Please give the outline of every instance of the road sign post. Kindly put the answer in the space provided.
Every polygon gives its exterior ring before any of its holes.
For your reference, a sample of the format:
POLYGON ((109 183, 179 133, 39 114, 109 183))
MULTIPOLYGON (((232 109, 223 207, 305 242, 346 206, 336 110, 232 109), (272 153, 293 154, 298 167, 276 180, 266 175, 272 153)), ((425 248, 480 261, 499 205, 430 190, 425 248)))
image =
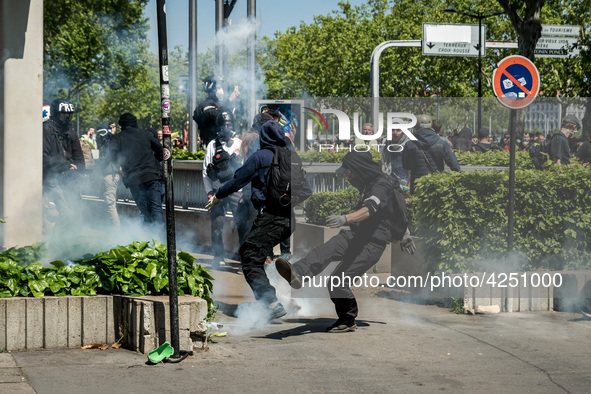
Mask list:
POLYGON ((508 200, 508 220, 507 249, 510 254, 513 250, 514 205, 515 173, 515 148, 516 132, 515 128, 517 114, 515 110, 527 107, 535 100, 539 91, 540 83, 539 73, 532 61, 525 57, 518 55, 503 58, 493 73, 493 90, 499 101, 503 105, 511 109, 509 125, 510 139, 509 193, 508 200))

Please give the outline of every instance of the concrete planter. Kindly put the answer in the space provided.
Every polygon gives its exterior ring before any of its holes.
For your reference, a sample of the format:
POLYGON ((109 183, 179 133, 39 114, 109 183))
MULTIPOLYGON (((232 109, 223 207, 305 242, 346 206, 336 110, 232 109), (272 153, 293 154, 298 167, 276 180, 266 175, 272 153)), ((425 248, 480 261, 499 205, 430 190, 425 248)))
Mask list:
MULTIPOLYGON (((124 347, 144 353, 147 353, 166 341, 170 341, 170 334, 168 296, 144 297, 110 296, 102 295, 86 297, 67 296, 61 297, 25 298, 20 297, 0 299, 0 351, 10 351, 32 349, 74 348, 98 343, 110 345, 120 340, 124 347)), ((184 296, 179 298, 179 321, 180 349, 185 350, 192 350, 193 346, 202 347, 205 343, 207 307, 206 301, 196 297, 184 296)))

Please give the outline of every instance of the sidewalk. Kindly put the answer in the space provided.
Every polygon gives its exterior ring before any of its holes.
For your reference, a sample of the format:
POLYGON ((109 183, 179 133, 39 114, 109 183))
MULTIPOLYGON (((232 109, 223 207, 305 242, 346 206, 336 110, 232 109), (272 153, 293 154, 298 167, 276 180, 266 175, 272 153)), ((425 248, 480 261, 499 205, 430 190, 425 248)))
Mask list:
POLYGON ((214 297, 220 308, 216 320, 223 323, 228 336, 215 339, 207 352, 198 353, 178 364, 146 365, 147 357, 129 350, 52 350, 0 353, 0 393, 135 393, 158 392, 210 393, 345 392, 431 392, 443 390, 464 393, 499 391, 513 393, 588 392, 591 380, 591 320, 582 319, 582 315, 556 312, 534 313, 508 313, 496 315, 456 315, 443 308, 396 301, 377 293, 358 298, 360 314, 356 333, 326 334, 323 329, 336 319, 329 299, 303 300, 299 316, 288 315, 282 320, 262 324, 233 317, 234 312, 255 306, 250 290, 233 263, 219 271, 214 271, 216 293, 214 297))

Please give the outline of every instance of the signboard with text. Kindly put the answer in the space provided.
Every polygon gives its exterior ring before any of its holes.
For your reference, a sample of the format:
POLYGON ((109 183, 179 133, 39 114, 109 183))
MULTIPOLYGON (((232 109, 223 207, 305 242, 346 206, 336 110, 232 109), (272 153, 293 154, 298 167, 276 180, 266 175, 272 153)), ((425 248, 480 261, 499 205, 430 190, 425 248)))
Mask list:
MULTIPOLYGON (((460 24, 443 24, 423 23, 423 30, 422 51, 424 55, 439 56, 478 56, 479 52, 479 42, 478 25, 460 24)), ((486 35, 486 27, 482 26, 480 41, 482 44, 480 51, 481 55, 485 57, 486 35)))

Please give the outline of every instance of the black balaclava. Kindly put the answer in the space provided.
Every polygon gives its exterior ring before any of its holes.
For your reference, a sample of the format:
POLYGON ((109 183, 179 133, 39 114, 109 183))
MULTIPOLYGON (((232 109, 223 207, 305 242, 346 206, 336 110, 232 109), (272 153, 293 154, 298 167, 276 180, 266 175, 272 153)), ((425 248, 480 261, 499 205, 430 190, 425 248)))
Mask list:
POLYGON ((353 151, 346 154, 343 159, 343 167, 344 167, 352 171, 355 177, 349 180, 352 186, 353 186, 361 191, 365 186, 373 181, 378 176, 382 173, 380 165, 373 160, 371 153, 367 152, 361 152, 353 151))

